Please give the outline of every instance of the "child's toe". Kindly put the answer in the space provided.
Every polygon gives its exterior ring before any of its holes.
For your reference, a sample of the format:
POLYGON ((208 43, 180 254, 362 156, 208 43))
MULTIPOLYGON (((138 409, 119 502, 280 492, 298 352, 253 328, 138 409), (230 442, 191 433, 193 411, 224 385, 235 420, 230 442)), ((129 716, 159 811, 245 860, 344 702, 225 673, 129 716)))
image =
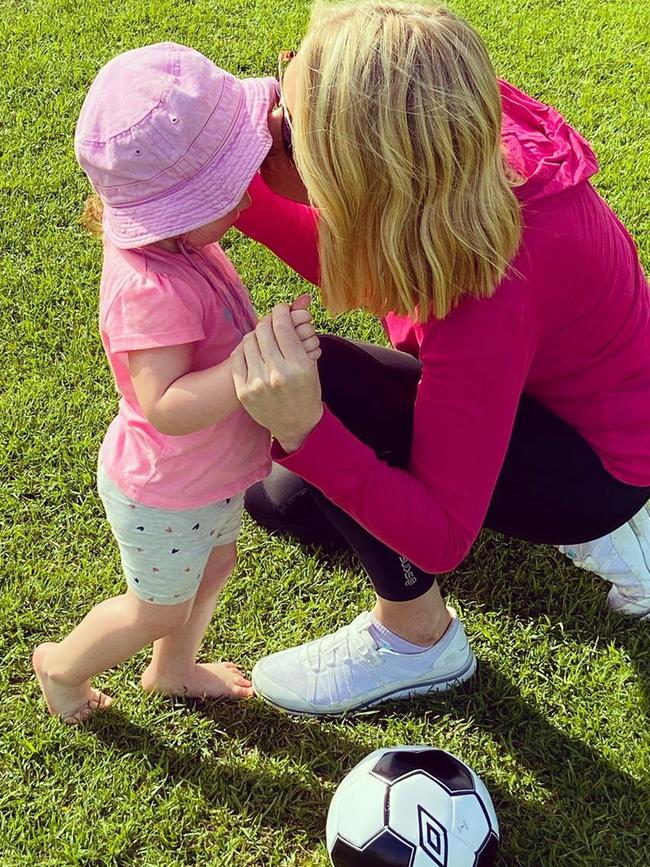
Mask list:
POLYGON ((62 716, 62 720, 66 725, 73 726, 79 725, 84 723, 89 719, 92 714, 92 711, 87 705, 74 713, 66 716, 62 716))
POLYGON ((103 693, 98 690, 93 689, 87 701, 77 710, 72 713, 62 714, 61 717, 66 724, 72 726, 82 724, 88 721, 96 711, 102 711, 107 709, 112 703, 112 698, 103 693))
POLYGON ((90 711, 105 710, 112 705, 112 698, 109 696, 97 690, 93 690, 93 693, 89 699, 88 704, 90 711))
POLYGON ((254 693, 252 686, 245 686, 237 684, 233 684, 232 689, 232 693, 233 697, 240 699, 246 699, 252 697, 254 693))

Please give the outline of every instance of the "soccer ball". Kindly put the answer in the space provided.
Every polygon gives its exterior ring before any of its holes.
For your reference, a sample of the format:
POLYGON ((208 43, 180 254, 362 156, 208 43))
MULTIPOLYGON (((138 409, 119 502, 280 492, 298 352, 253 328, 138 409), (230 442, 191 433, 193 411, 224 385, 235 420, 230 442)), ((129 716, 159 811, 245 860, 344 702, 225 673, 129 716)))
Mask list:
POLYGON ((499 839, 498 822, 490 796, 484 784, 468 766, 448 752, 424 746, 405 746, 376 750, 353 768, 336 790, 328 812, 326 833, 328 850, 334 867, 488 867, 494 863, 499 839))

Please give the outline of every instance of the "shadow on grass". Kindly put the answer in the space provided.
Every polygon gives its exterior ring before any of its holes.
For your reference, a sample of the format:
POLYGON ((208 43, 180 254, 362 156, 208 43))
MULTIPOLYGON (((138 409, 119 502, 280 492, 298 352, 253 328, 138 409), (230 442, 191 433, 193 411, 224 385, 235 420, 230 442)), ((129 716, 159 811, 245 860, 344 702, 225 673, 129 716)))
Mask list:
MULTIPOLYGON (((502 824, 501 865, 622 867, 646 867, 650 861, 650 784, 641 784, 579 739, 556 729, 501 672, 482 662, 475 680, 450 694, 393 705, 339 722, 292 718, 260 702, 196 704, 194 710, 208 717, 226 739, 208 759, 204 749, 178 748, 163 742, 152 732, 113 712, 104 715, 96 727, 97 738, 115 751, 144 754, 152 765, 162 767, 171 784, 182 781, 197 787, 208 804, 234 812, 242 821, 273 832, 281 825, 301 843, 314 846, 324 839, 325 819, 332 788, 368 751, 367 741, 356 733, 357 725, 370 723, 381 732, 398 715, 434 726, 442 713, 487 735, 512 766, 511 774, 532 774, 543 793, 535 799, 516 796, 516 779, 483 773, 502 824), (228 737, 264 755, 262 762, 227 759, 228 737)), ((596 637, 624 650, 635 666, 644 695, 646 715, 650 706, 650 637, 646 626, 605 613, 604 590, 578 572, 572 585, 570 568, 546 549, 539 549, 484 533, 470 559, 444 582, 461 599, 526 620, 543 614, 560 624, 566 638, 592 645, 596 637)), ((311 554, 330 568, 352 563, 352 555, 312 548, 311 554)))
POLYGON ((107 714, 96 728, 97 738, 125 755, 141 751, 152 765, 162 767, 171 785, 183 781, 196 786, 210 805, 224 807, 261 827, 297 829, 311 846, 322 840, 331 788, 369 751, 355 736, 356 720, 382 727, 396 714, 433 724, 441 712, 460 720, 470 720, 474 729, 484 730, 503 752, 514 758, 517 767, 531 773, 547 793, 543 803, 517 798, 501 780, 484 775, 501 821, 503 838, 499 863, 503 865, 598 865, 602 867, 648 867, 650 785, 641 784, 577 739, 560 732, 520 695, 516 687, 499 672, 483 664, 474 682, 448 695, 384 706, 382 710, 337 722, 299 719, 288 716, 258 701, 199 705, 200 711, 213 721, 220 732, 256 749, 272 761, 250 766, 227 761, 222 753, 206 759, 204 748, 197 752, 169 746, 148 731, 116 714, 107 714), (624 826, 617 821, 615 842, 607 818, 625 816, 624 826))
MULTIPOLYGON (((270 755, 274 731, 285 745, 285 750, 277 749, 273 755, 292 758, 292 743, 298 748, 302 741, 300 725, 261 702, 253 700, 242 704, 185 702, 188 711, 204 714, 214 721, 218 730, 227 739, 215 741, 214 756, 206 757, 205 745, 199 749, 176 747, 164 742, 151 730, 132 722, 119 711, 112 709, 90 721, 95 737, 113 751, 127 756, 137 754, 144 756, 152 767, 160 769, 165 779, 165 787, 171 788, 182 782, 196 788, 210 808, 224 808, 237 816, 240 823, 274 834, 282 826, 290 839, 295 834, 296 842, 316 845, 324 836, 325 819, 331 792, 314 773, 312 782, 304 771, 293 764, 267 763, 265 756, 258 762, 245 763, 243 759, 227 754, 229 737, 256 745, 262 753, 270 755)), ((329 748, 323 743, 321 750, 329 748)))
POLYGON ((597 640, 604 645, 611 644, 624 652, 634 667, 642 698, 644 712, 650 729, 650 623, 610 612, 606 603, 606 595, 609 584, 596 576, 573 567, 563 555, 548 546, 532 546, 527 543, 501 537, 491 532, 484 532, 472 554, 459 570, 445 578, 444 589, 452 589, 459 598, 469 603, 477 602, 494 611, 504 610, 518 619, 527 620, 545 614, 552 623, 562 623, 562 633, 567 639, 591 646, 597 640), (480 564, 486 561, 499 564, 488 581, 483 575, 477 582, 476 575, 486 571, 480 564), (524 568, 531 563, 535 568, 524 568))

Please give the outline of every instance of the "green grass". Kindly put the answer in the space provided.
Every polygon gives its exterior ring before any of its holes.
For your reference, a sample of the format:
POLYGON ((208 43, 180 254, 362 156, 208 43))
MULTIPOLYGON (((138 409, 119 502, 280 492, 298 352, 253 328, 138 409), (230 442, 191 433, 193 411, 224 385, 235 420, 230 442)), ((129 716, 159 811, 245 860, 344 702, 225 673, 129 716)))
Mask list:
MULTIPOLYGON (((551 552, 484 533, 465 565, 445 581, 445 590, 462 615, 481 663, 477 678, 454 694, 379 710, 343 722, 295 721, 260 703, 204 706, 144 698, 136 688, 144 654, 100 680, 117 699, 116 709, 83 730, 68 730, 46 715, 29 667, 30 650, 43 638, 63 636, 94 603, 122 587, 118 559, 93 486, 97 448, 117 405, 95 327, 100 250, 84 236, 77 218, 87 188, 72 155, 72 133, 84 92, 99 66, 118 51, 166 37, 192 44, 236 72, 265 75, 274 70, 277 50, 297 45, 309 12, 304 0, 270 0, 74 2, 70 0, 2 0, 0 22, 5 57, 0 92, 1 265, 0 584, 0 865, 167 867, 171 865, 327 865, 323 829, 328 802, 339 779, 367 752, 381 745, 422 741, 453 750, 476 768, 492 792, 503 830, 500 865, 626 866, 650 864, 650 628, 606 615, 604 587, 551 552)), ((647 43, 650 21, 648 0, 459 0, 452 4, 482 31, 501 75, 556 106, 592 141, 604 165, 597 184, 638 239, 646 266, 650 258, 648 239, 647 43)), ((241 562, 208 635, 205 657, 226 655, 249 667, 264 653, 316 636, 346 621, 372 598, 360 570, 351 558, 328 559, 262 533, 248 521, 241 542, 241 562)), ((300 281, 269 255, 246 240, 232 236, 227 246, 261 310, 300 291, 300 281)), ((331 323, 321 311, 319 325, 342 334, 381 339, 379 326, 359 313, 331 323)))

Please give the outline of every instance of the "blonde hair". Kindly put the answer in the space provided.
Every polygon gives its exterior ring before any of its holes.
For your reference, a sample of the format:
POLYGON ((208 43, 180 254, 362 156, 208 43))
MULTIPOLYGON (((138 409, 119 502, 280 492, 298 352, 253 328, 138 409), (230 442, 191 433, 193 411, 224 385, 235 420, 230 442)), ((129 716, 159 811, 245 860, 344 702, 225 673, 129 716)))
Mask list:
POLYGON ((468 23, 444 8, 398 1, 364 0, 332 6, 316 4, 308 31, 296 59, 296 103, 293 116, 295 160, 312 201, 321 211, 319 235, 322 291, 326 305, 333 313, 363 306, 381 317, 390 311, 425 321, 432 315, 443 319, 464 295, 482 297, 491 296, 518 248, 521 232, 520 211, 501 145, 502 108, 496 75, 482 40, 468 23))
POLYGON ((88 197, 85 203, 81 219, 82 224, 89 233, 97 237, 102 237, 103 233, 103 229, 102 225, 104 208, 103 203, 99 196, 95 193, 88 197))

